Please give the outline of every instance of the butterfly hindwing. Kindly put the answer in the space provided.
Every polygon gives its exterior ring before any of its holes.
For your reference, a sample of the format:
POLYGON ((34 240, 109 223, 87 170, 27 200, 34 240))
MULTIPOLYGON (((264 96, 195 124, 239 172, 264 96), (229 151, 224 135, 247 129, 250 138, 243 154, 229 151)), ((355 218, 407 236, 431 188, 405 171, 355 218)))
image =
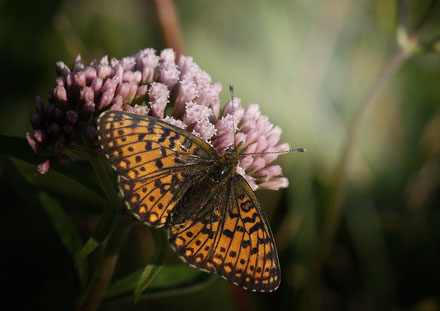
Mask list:
POLYGON ((249 290, 260 291, 274 291, 280 283, 280 269, 274 240, 264 213, 253 192, 243 177, 236 175, 222 185, 217 187, 214 194, 204 208, 211 212, 195 215, 184 224, 180 226, 170 225, 169 230, 169 236, 171 244, 179 255, 191 265, 203 270, 217 273, 229 281, 249 290))
POLYGON ((107 111, 102 114, 98 120, 98 130, 100 134, 100 139, 104 152, 120 176, 120 188, 127 205, 134 215, 147 224, 158 227, 163 226, 170 212, 188 187, 197 180, 198 172, 211 161, 215 161, 217 157, 215 150, 202 140, 186 131, 155 118, 119 111, 107 111))
MULTIPOLYGON (((176 223, 172 222, 168 227, 169 239, 172 247, 181 258, 190 265, 204 271, 211 272, 216 272, 211 260, 211 256, 216 236, 222 220, 221 216, 222 207, 227 205, 228 195, 224 190, 224 187, 217 187, 210 196, 201 206, 191 206, 192 204, 185 204, 187 209, 193 209, 192 216, 188 217, 183 223, 176 223)), ((190 197, 200 196, 200 194, 194 193, 190 193, 190 197)), ((203 193, 203 189, 196 186, 195 189, 199 189, 200 193, 203 193)))

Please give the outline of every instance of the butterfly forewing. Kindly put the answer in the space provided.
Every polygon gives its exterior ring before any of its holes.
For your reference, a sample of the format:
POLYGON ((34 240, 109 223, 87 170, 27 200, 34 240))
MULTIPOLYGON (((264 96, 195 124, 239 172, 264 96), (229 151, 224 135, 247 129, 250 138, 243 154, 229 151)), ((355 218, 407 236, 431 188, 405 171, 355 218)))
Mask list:
POLYGON ((216 151, 203 141, 187 132, 158 119, 120 111, 107 111, 102 114, 98 120, 98 128, 101 144, 104 152, 120 176, 120 188, 129 209, 142 221, 153 226, 163 226, 172 209, 178 200, 198 177, 202 169, 218 158, 216 151))
POLYGON ((169 225, 169 236, 171 244, 179 255, 191 265, 203 270, 214 271, 229 281, 249 290, 260 291, 274 291, 280 283, 280 269, 274 240, 266 218, 254 194, 243 177, 236 175, 230 180, 216 188, 213 198, 204 208, 212 212, 201 217, 196 214, 182 226, 169 225))

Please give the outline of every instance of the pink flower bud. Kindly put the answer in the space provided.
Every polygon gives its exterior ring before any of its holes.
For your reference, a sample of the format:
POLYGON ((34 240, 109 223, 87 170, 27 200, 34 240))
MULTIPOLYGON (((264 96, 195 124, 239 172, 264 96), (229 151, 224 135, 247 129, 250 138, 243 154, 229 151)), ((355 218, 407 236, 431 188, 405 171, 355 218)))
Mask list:
POLYGON ((160 62, 166 65, 167 66, 171 65, 175 65, 175 55, 174 50, 173 50, 169 48, 161 51, 160 56, 160 62))
POLYGON ((62 123, 64 118, 64 111, 60 109, 57 107, 56 109, 55 107, 54 114, 54 120, 58 123, 62 123))
POLYGON ((75 111, 69 110, 71 111, 67 111, 65 115, 66 117, 66 121, 70 123, 71 125, 75 125, 77 123, 78 119, 78 115, 75 111))
POLYGON ((43 116, 45 111, 44 108, 44 106, 42 100, 40 96, 38 96, 37 95, 35 104, 36 112, 43 116))
POLYGON ((46 132, 43 130, 35 130, 33 134, 33 138, 40 144, 42 145, 46 144, 48 139, 47 136, 46 132))
POLYGON ((31 136, 29 132, 27 132, 26 135, 26 139, 29 145, 33 150, 36 153, 38 153, 42 151, 42 148, 40 144, 31 136))
POLYGON ((39 113, 33 112, 30 117, 30 122, 34 130, 35 129, 40 129, 44 127, 44 121, 42 117, 39 113))
POLYGON ((198 120, 195 125, 193 130, 198 133, 201 138, 209 142, 214 135, 215 135, 217 131, 214 125, 213 125, 207 118, 202 120, 198 120))
POLYGON ((73 132, 73 127, 69 124, 65 124, 62 129, 64 134, 65 134, 70 136, 73 132))
POLYGON ((169 95, 169 91, 166 85, 161 83, 157 83, 153 82, 149 91, 150 106, 151 106, 152 115, 159 118, 163 118, 165 109, 168 102, 169 95))
POLYGON ((84 70, 84 66, 81 61, 81 56, 82 55, 78 54, 75 60, 72 70, 72 72, 77 72, 82 71, 84 70))
POLYGON ((85 104, 84 104, 82 108, 80 109, 79 114, 79 119, 82 121, 88 121, 93 116, 95 108, 95 104, 93 102, 89 102, 85 104))
POLYGON ((95 94, 92 88, 93 87, 84 87, 80 92, 80 98, 82 101, 83 102, 87 102, 94 101, 95 97, 95 94))
POLYGON ((84 73, 85 77, 86 85, 90 86, 95 79, 97 78, 97 70, 94 68, 90 66, 88 66, 87 68, 86 66, 84 73))
POLYGON ((99 93, 97 92, 101 92, 101 89, 103 85, 103 79, 98 77, 95 79, 94 79, 91 85, 91 87, 93 91, 99 93))
POLYGON ((167 85, 168 89, 172 89, 177 82, 178 82, 180 74, 180 72, 176 67, 174 64, 173 66, 161 67, 159 69, 159 81, 167 85))
POLYGON ((136 91, 135 99, 141 99, 145 98, 148 92, 148 85, 142 85, 138 87, 136 91))
POLYGON ((284 177, 276 177, 278 178, 273 178, 268 181, 264 182, 259 185, 261 188, 273 190, 277 190, 281 188, 287 188, 289 185, 288 179, 284 177))
POLYGON ((62 153, 64 149, 64 145, 63 142, 59 141, 57 141, 54 146, 54 152, 57 153, 62 153))
POLYGON ((56 137, 60 135, 61 133, 61 131, 59 125, 56 123, 52 123, 49 128, 52 135, 54 135, 56 137))
POLYGON ((193 102, 189 102, 187 103, 186 104, 186 109, 185 114, 183 118, 183 122, 188 126, 192 125, 198 121, 200 120, 207 119, 212 114, 212 110, 210 108, 203 106, 197 104, 193 102))
POLYGON ((49 171, 50 167, 50 160, 48 159, 44 161, 39 164, 38 163, 37 169, 40 174, 45 174, 49 171))
POLYGON ((172 117, 166 116, 164 119, 164 121, 179 128, 184 129, 186 128, 186 125, 180 120, 176 119, 172 117))
POLYGON ((132 110, 132 112, 140 115, 144 115, 147 116, 150 110, 147 106, 135 105, 132 110))
POLYGON ((60 61, 56 63, 56 67, 57 75, 60 76, 64 76, 69 74, 70 72, 70 70, 66 64, 65 66, 65 63, 60 61))
POLYGON ((97 111, 101 110, 108 106, 112 101, 114 98, 114 89, 110 89, 112 88, 108 89, 102 94, 98 104, 97 111))
POLYGON ((54 90, 53 92, 54 96, 57 101, 58 102, 67 103, 68 97, 67 98, 67 93, 65 88, 60 86, 57 86, 54 90))

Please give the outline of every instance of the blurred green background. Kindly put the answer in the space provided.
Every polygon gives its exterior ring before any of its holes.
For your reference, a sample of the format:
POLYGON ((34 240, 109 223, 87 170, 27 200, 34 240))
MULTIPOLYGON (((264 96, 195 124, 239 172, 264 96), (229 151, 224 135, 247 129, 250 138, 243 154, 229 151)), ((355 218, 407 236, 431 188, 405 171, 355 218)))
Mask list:
MULTIPOLYGON (((299 310, 310 275, 323 225, 326 221, 329 197, 334 185, 335 172, 351 120, 364 101, 376 77, 393 52, 396 42, 396 1, 303 0, 205 1, 176 1, 186 54, 194 57, 196 63, 225 87, 231 82, 244 106, 257 102, 272 122, 283 129, 282 141, 288 141, 292 147, 306 147, 308 153, 283 155, 278 160, 290 182, 289 188, 279 191, 262 191, 257 193, 271 224, 276 240, 282 268, 282 284, 278 291, 270 294, 249 293, 235 290, 233 286, 218 277, 198 291, 165 298, 150 299, 133 307, 131 298, 124 302, 103 305, 102 310, 133 310, 208 309, 213 310, 266 309, 299 310)), ((314 308, 321 310, 440 310, 440 53, 422 52, 410 58, 383 88, 372 108, 365 116, 349 162, 341 220, 318 282, 311 292, 314 308)), ((21 137, 30 129, 29 116, 34 109, 35 96, 40 95, 47 104, 46 95, 55 85, 55 62, 61 60, 70 66, 78 53, 86 64, 105 55, 122 58, 149 46, 159 50, 166 47, 153 3, 139 0, 111 1, 0 1, 0 134, 21 137)), ((4 159, 1 180, 2 215, 0 219, 1 259, 0 308, 4 310, 66 310, 74 308, 78 286, 72 259, 58 237, 46 212, 37 203, 26 200, 26 189, 18 191, 6 170, 4 159)), ((37 177, 36 167, 14 159, 14 164, 34 189, 46 191, 58 200, 78 228, 85 243, 99 218, 98 202, 92 193, 80 185, 55 172, 37 177)), ((143 265, 154 247, 148 236, 141 243, 133 231, 123 249, 115 277, 119 278, 143 265)), ((440 9, 438 4, 419 33, 421 42, 440 35, 440 9)), ((408 25, 413 29, 429 7, 430 1, 414 1, 408 2, 408 25)), ((169 251, 167 261, 177 263, 174 252, 169 251)), ((231 95, 223 90, 221 98, 224 104, 231 95)))

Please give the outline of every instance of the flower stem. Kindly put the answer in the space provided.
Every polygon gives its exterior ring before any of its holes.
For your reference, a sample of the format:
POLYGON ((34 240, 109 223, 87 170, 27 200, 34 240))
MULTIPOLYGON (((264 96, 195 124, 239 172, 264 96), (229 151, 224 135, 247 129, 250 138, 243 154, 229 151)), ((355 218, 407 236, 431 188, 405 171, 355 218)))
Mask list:
POLYGON ((105 221, 116 222, 116 225, 111 224, 112 228, 105 242, 101 244, 101 249, 104 249, 97 265, 97 269, 92 277, 84 296, 79 302, 78 310, 84 310, 89 311, 96 310, 99 306, 111 279, 117 262, 120 248, 129 232, 132 227, 132 220, 131 216, 118 213, 121 208, 121 201, 115 190, 115 186, 108 173, 107 167, 101 158, 94 156, 90 156, 90 161, 94 171, 105 194, 108 203, 104 207, 103 218, 111 213, 112 217, 106 217, 105 221))
POLYGON ((111 208, 117 211, 121 206, 121 202, 119 197, 115 189, 115 185, 108 173, 107 165, 104 162, 105 159, 94 156, 91 155, 89 158, 90 162, 97 177, 100 185, 104 193, 109 204, 109 205, 104 208, 111 208))
POLYGON ((181 30, 176 7, 173 0, 154 0, 159 21, 165 41, 166 45, 171 48, 175 51, 177 56, 181 55, 184 50, 184 46, 182 37, 181 30))
POLYGON ((168 241, 166 231, 163 229, 157 229, 149 228, 151 236, 154 242, 155 249, 149 264, 145 268, 143 272, 138 281, 134 294, 134 303, 137 303, 142 293, 154 279, 158 274, 163 265, 166 256, 167 248, 167 243, 168 241))
POLYGON ((91 311, 96 310, 99 306, 107 288, 112 278, 119 254, 120 249, 132 227, 132 219, 130 215, 120 215, 118 218, 117 223, 115 227, 108 238, 104 253, 99 263, 97 272, 91 281, 89 289, 85 297, 77 310, 91 311))
POLYGON ((342 201, 344 193, 344 187, 347 176, 347 170, 350 163, 350 159, 359 131, 363 124, 366 116, 372 108, 376 98, 387 83, 396 72, 402 65, 412 54, 414 50, 399 46, 395 50, 376 78, 364 101, 359 108, 352 120, 337 168, 334 181, 334 186, 331 192, 330 197, 327 215, 318 244, 317 253, 311 267, 311 271, 304 289, 301 304, 301 310, 310 310, 312 301, 316 295, 316 289, 319 282, 319 277, 321 273, 322 267, 331 248, 336 230, 339 224, 342 207, 342 201))

